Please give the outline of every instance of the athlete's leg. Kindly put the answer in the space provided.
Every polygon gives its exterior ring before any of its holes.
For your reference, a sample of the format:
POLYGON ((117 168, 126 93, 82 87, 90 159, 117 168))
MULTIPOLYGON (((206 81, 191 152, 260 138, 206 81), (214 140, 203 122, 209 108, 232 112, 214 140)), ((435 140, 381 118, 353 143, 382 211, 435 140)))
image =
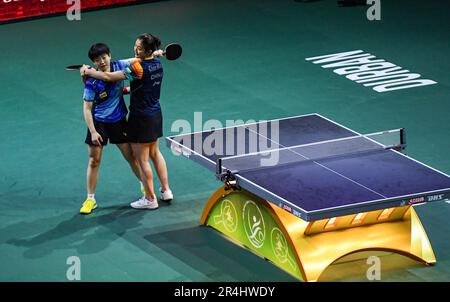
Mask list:
POLYGON ((80 210, 80 214, 88 214, 92 212, 97 206, 95 199, 95 190, 97 183, 98 179, 99 169, 101 161, 103 147, 101 146, 88 145, 88 151, 89 159, 86 176, 87 186, 87 197, 82 206, 80 210))
POLYGON ((141 180, 145 189, 147 199, 150 200, 155 198, 154 189, 153 179, 153 175, 151 167, 149 163, 149 150, 150 144, 148 143, 143 144, 137 143, 131 143, 131 147, 134 155, 139 166, 141 171, 141 180))
POLYGON ((90 194, 94 194, 98 179, 99 169, 101 161, 103 147, 101 146, 88 145, 88 150, 89 160, 87 170, 87 193, 90 194))
POLYGON ((161 187, 163 191, 170 190, 169 185, 167 168, 165 160, 162 154, 159 149, 159 144, 158 140, 155 141, 150 143, 149 148, 149 154, 150 158, 152 161, 159 179, 161 183, 161 187))
POLYGON ((130 166, 133 172, 139 181, 141 180, 141 175, 140 168, 134 155, 132 151, 131 145, 128 143, 123 143, 121 144, 117 144, 117 146, 121 152, 124 158, 126 159, 130 166))

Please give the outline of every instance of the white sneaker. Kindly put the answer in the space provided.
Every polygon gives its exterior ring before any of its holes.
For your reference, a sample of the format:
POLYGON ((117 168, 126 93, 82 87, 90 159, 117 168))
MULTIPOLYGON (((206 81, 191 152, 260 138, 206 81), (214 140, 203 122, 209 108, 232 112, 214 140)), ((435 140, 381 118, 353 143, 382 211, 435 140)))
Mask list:
POLYGON ((160 200, 165 202, 169 202, 173 200, 173 194, 171 190, 170 189, 163 191, 161 187, 160 190, 159 188, 161 194, 160 195, 160 200))
POLYGON ((139 209, 147 209, 154 210, 159 208, 158 203, 156 199, 152 200, 149 200, 145 198, 145 196, 130 204, 132 208, 139 209))

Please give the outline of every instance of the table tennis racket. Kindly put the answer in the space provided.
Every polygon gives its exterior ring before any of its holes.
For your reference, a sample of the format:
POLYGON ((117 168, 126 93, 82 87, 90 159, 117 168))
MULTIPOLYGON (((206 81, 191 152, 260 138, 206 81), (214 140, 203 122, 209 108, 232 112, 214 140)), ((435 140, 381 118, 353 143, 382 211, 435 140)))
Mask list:
POLYGON ((69 65, 71 66, 66 66, 65 69, 66 70, 72 71, 76 70, 80 70, 80 68, 84 65, 69 65))
POLYGON ((182 52, 182 48, 180 44, 175 43, 171 43, 167 45, 163 53, 167 60, 175 60, 179 58, 181 56, 182 52))

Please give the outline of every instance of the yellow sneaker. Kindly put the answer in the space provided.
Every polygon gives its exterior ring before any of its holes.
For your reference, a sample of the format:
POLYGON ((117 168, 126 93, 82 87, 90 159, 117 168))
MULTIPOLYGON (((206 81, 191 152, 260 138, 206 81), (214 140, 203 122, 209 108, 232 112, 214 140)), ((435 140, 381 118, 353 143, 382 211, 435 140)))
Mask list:
POLYGON ((81 214, 90 214, 92 211, 93 210, 97 208, 97 205, 94 199, 90 198, 86 199, 81 208, 80 211, 81 214))

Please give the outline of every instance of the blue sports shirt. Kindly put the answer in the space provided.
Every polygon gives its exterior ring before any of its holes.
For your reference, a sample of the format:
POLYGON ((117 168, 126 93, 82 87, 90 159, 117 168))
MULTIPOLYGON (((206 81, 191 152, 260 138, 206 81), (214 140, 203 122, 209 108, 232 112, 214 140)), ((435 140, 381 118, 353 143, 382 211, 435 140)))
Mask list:
MULTIPOLYGON (((111 82, 107 82, 89 77, 86 81, 83 96, 84 100, 88 102, 93 102, 93 107, 92 112, 94 120, 97 121, 107 123, 114 123, 119 121, 125 117, 128 112, 124 100, 123 95, 124 81, 111 82)), ((127 60, 120 60, 119 61, 111 62, 110 70, 111 72, 115 71, 124 70, 126 66, 130 66, 127 60)))

